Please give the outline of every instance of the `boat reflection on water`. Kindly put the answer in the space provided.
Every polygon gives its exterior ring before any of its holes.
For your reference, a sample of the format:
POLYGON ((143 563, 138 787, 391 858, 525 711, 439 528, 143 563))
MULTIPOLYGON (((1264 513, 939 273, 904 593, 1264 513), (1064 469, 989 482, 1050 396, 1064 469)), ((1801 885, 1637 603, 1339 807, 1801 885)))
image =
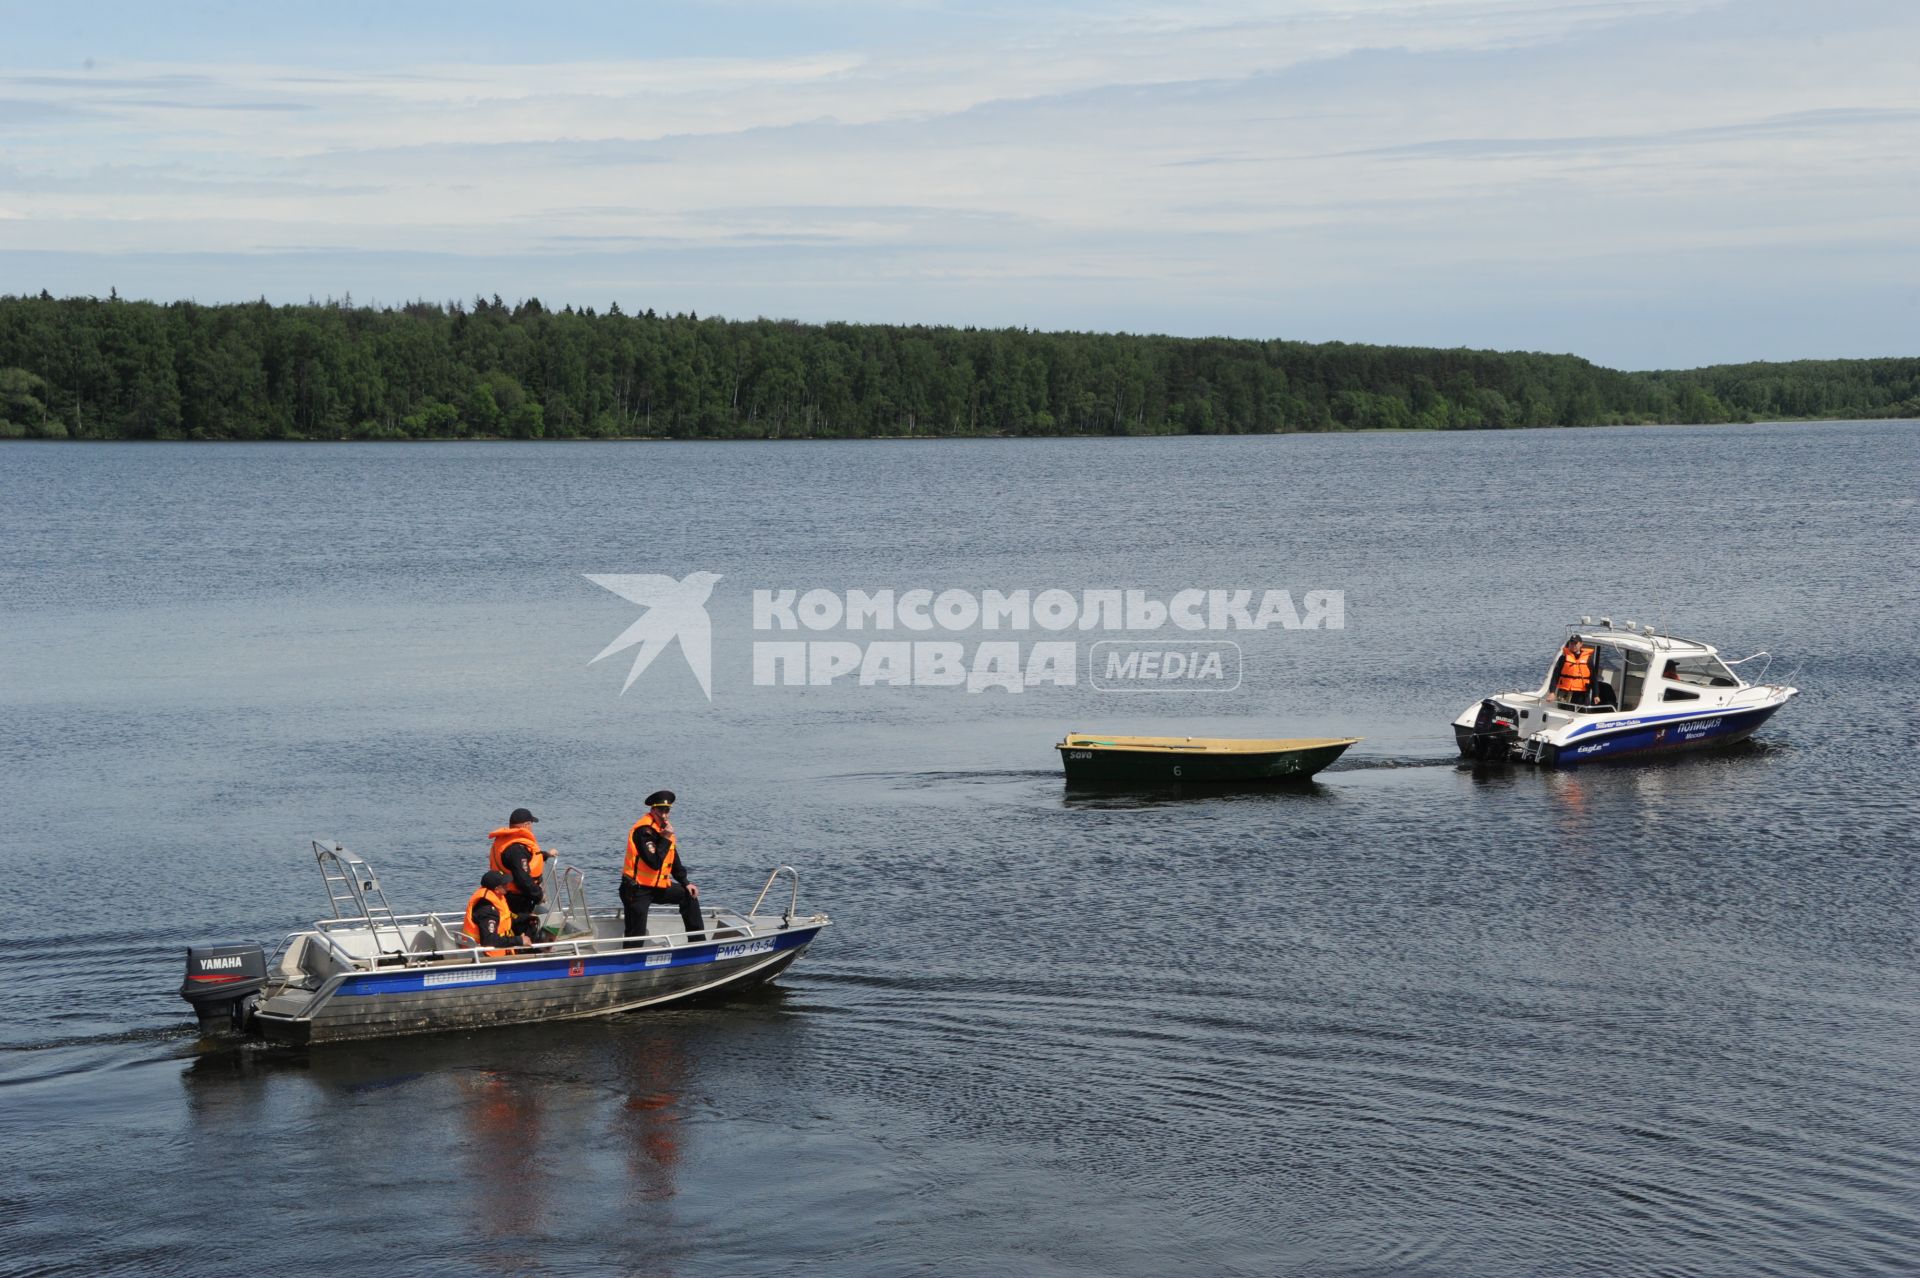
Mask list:
POLYGON ((1548 778, 1547 794, 1551 807, 1551 816, 1559 836, 1577 845, 1585 841, 1591 830, 1592 805, 1589 790, 1590 780, 1569 770, 1557 772, 1548 778))
POLYGON ((639 1037, 621 1063, 627 1080, 627 1095, 616 1124, 627 1140, 629 1172, 636 1200, 659 1203, 676 1195, 674 1171, 681 1155, 679 1128, 687 1067, 683 1047, 670 1035, 650 1034, 639 1037))
MULTIPOLYGON (((696 1144, 689 1097, 701 1097, 740 1062, 790 1050, 798 1027, 791 991, 770 983, 749 992, 692 1003, 652 1017, 505 1026, 480 1032, 363 1041, 320 1050, 245 1043, 198 1044, 180 1072, 192 1139, 218 1164, 233 1146, 282 1139, 301 1143, 299 1183, 402 1184, 478 1237, 511 1241, 542 1238, 578 1210, 568 1197, 582 1166, 605 1167, 620 1181, 609 1202, 666 1204, 678 1199, 696 1144), (383 1161, 372 1167, 363 1141, 307 1139, 314 1114, 352 1112, 355 1131, 378 1131, 383 1161)), ((376 1197, 369 1201, 369 1229, 405 1228, 397 1213, 420 1208, 376 1197)), ((668 1236, 672 1225, 657 1205, 648 1219, 668 1236)), ((258 1191, 237 1183, 235 1195, 258 1191)))
POLYGON ((1316 780, 1269 780, 1250 782, 1190 782, 1174 784, 1125 786, 1068 784, 1062 793, 1061 806, 1068 808, 1103 809, 1125 809, 1204 800, 1228 800, 1290 802, 1332 799, 1337 790, 1316 780))
POLYGON ((524 1237, 537 1231, 545 1217, 548 1201, 543 1144, 543 1086, 528 1071, 487 1068, 452 1076, 462 1104, 469 1183, 474 1187, 479 1229, 491 1237, 524 1237))
MULTIPOLYGON (((298 1128, 314 1107, 312 1092, 330 1093, 368 1111, 386 1142, 408 1151, 409 1185, 469 1219, 477 1235, 501 1239, 537 1238, 552 1225, 578 1157, 591 1157, 595 1145, 626 1164, 634 1202, 672 1200, 684 1151, 683 1103, 694 1055, 673 1031, 583 1024, 564 1027, 507 1027, 478 1034, 378 1041, 325 1052, 241 1045, 199 1053, 182 1073, 193 1137, 216 1151, 276 1129, 298 1128)), ((308 1150, 309 1171, 323 1178, 365 1176, 366 1168, 352 1143, 322 1142, 308 1150)))
POLYGON ((1709 755, 1683 753, 1638 760, 1636 766, 1574 769, 1516 769, 1501 761, 1462 760, 1454 769, 1470 779, 1473 787, 1522 791, 1545 799, 1549 828, 1560 839, 1584 841, 1600 836, 1600 829, 1624 802, 1640 808, 1671 803, 1712 808, 1716 793, 1737 794, 1732 783, 1738 775, 1760 767, 1776 767, 1792 748, 1786 741, 1749 739, 1719 748, 1709 755))

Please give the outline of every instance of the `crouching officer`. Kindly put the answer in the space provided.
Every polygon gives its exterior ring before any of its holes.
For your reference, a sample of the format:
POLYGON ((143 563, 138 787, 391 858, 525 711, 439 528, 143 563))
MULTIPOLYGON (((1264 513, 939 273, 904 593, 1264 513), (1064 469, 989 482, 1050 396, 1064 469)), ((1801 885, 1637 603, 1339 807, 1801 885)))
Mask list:
POLYGON ((668 815, 676 795, 664 789, 647 797, 648 811, 629 832, 619 893, 625 910, 624 935, 629 938, 646 936, 649 906, 657 902, 677 905, 689 941, 704 940, 697 887, 688 881, 687 867, 678 854, 677 839, 668 815))
POLYGON ((490 832, 489 870, 508 876, 504 894, 513 914, 512 931, 531 934, 537 926, 536 913, 544 898, 543 880, 545 857, 529 827, 538 820, 527 808, 514 808, 507 826, 490 832))
POLYGON ((511 925, 512 914, 504 890, 509 880, 502 872, 488 870, 481 878, 479 887, 470 897, 462 930, 464 934, 478 945, 486 948, 486 957, 502 957, 511 953, 513 947, 532 944, 526 936, 515 933, 511 925))

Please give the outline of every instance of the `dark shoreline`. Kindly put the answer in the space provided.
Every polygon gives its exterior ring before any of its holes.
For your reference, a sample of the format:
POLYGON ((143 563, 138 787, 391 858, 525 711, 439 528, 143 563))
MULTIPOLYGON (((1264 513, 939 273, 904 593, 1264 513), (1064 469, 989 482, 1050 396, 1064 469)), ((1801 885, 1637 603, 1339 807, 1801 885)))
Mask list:
POLYGON ((1249 432, 1229 434, 1193 432, 1127 435, 1021 434, 752 436, 662 436, 658 435, 522 437, 508 436, 450 436, 399 438, 370 436, 217 438, 87 437, 82 438, 0 437, 0 445, 90 445, 113 444, 164 445, 312 445, 367 444, 402 446, 462 443, 493 443, 547 445, 719 443, 747 445, 791 443, 816 444, 882 442, 908 443, 1022 441, 1277 438, 1345 436, 1439 436, 1469 434, 1515 434, 1546 431, 1564 432, 1665 427, 1708 427, 1719 430, 1775 425, 1809 425, 1823 423, 1920 422, 1920 416, 1843 417, 1769 418, 1738 422, 1624 422, 1569 425, 1452 428, 1444 430, 1413 428, 1382 428, 1249 432))
POLYGON ((1920 417, 1920 357, 1812 360, 1624 373, 1569 354, 1249 339, 792 321, 545 309, 535 298, 510 306, 497 298, 377 309, 344 305, 201 304, 0 295, 0 438, 190 440, 707 439, 1138 437, 1422 431, 1920 417))

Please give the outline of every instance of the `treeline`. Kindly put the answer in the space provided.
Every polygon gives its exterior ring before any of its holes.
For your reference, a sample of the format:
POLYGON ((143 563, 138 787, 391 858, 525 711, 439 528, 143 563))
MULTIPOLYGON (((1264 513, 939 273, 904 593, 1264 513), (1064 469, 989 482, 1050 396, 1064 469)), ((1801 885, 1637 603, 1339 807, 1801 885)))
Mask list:
POLYGON ((683 437, 786 438, 909 436, 1213 434, 1396 428, 1453 429, 1828 417, 1920 416, 1920 358, 1735 365, 1683 372, 1621 373, 1572 356, 1289 342, 705 318, 542 307, 537 299, 364 308, 347 301, 288 306, 170 304, 0 295, 0 437, 166 439, 318 439, 683 437))

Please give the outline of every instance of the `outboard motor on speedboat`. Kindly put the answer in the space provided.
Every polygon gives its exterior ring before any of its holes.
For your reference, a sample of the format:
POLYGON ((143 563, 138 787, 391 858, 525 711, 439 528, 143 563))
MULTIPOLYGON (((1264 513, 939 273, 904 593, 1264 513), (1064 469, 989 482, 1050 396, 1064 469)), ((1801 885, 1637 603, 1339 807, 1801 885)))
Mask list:
POLYGON ((1519 740, 1517 715, 1514 709, 1492 698, 1482 701, 1471 732, 1461 744, 1464 756, 1482 762, 1494 762, 1508 760, 1519 740))
POLYGON ((267 974, 264 947, 247 942, 188 947, 186 977, 179 994, 194 1006, 203 1034, 244 1030, 266 984, 267 974))

